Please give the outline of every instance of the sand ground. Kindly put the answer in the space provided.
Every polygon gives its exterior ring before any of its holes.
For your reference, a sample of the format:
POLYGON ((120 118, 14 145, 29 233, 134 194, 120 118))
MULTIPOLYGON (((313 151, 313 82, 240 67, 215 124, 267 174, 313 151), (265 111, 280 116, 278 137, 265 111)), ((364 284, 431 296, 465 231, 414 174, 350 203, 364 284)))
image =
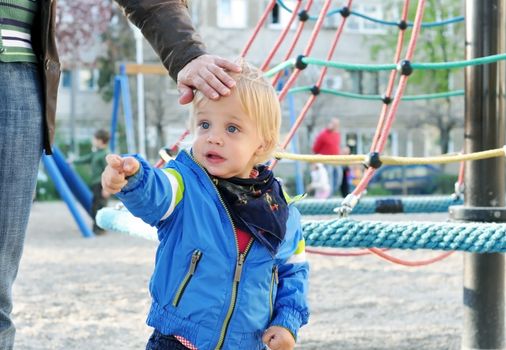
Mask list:
MULTIPOLYGON (((147 287, 154 260, 155 242, 116 233, 90 239, 83 239, 64 202, 35 203, 31 215, 24 254, 14 291, 15 305, 13 315, 18 329, 16 344, 18 350, 80 349, 93 350, 143 349, 152 330, 145 325, 145 317, 150 303, 147 287)), ((337 349, 341 350, 382 349, 459 349, 462 330, 462 253, 455 253, 444 261, 424 267, 412 268, 391 264, 374 256, 354 257, 332 257, 309 255, 311 270, 310 288, 311 322, 301 330, 297 349, 337 349)), ((438 253, 429 251, 393 251, 392 254, 409 259, 422 259, 438 253)), ((409 220, 446 220, 446 214, 410 215, 409 220)), ((407 220, 405 215, 375 215, 356 219, 393 220, 407 220)))

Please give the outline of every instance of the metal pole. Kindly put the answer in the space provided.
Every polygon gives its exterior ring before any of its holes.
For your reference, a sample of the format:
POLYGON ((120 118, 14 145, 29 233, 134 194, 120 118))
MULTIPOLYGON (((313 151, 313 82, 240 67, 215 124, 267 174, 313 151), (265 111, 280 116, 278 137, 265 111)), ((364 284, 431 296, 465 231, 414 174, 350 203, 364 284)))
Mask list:
MULTIPOLYGON (((483 254, 465 253, 464 258, 464 329, 461 349, 505 349, 504 328, 504 309, 505 305, 504 282, 504 254, 483 254)), ((464 145, 466 153, 486 150, 503 146, 505 142, 505 112, 504 108, 505 76, 504 62, 495 64, 483 65, 465 68, 466 95, 465 100, 465 135, 464 145)), ((505 52, 505 15, 505 0, 466 0, 466 59, 470 59, 505 52)), ((466 163, 465 196, 465 206, 489 208, 505 206, 505 178, 503 157, 487 160, 474 161, 466 163)))
MULTIPOLYGON (((137 97, 138 131, 139 153, 144 156, 146 156, 146 142, 145 119, 145 113, 144 80, 144 74, 137 74, 137 97)), ((143 54, 143 36, 141 32, 137 27, 133 27, 136 44, 136 63, 141 65, 144 63, 143 54)))

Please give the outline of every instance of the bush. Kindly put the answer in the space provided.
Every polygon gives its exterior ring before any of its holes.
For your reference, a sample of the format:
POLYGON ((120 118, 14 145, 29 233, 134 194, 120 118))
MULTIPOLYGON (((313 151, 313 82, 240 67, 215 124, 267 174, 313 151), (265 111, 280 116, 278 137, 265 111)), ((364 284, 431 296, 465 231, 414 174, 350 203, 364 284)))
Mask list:
MULTIPOLYGON (((40 167, 38 172, 36 190, 35 197, 34 199, 38 201, 44 201, 59 200, 60 197, 54 183, 51 178, 50 179, 43 167, 40 167)), ((91 175, 91 170, 89 164, 81 164, 72 166, 82 180, 89 186, 91 175)), ((78 143, 80 154, 85 154, 91 152, 91 142, 87 141, 78 143)), ((67 158, 70 147, 67 144, 62 143, 57 146, 67 158)))
POLYGON ((36 190, 34 199, 38 201, 47 201, 56 200, 60 198, 58 194, 55 186, 53 182, 47 175, 41 167, 38 172, 37 179, 36 190))
POLYGON ((457 175, 449 174, 440 174, 436 179, 437 186, 436 189, 435 193, 438 194, 450 194, 454 193, 455 189, 455 184, 458 180, 458 176, 457 175))

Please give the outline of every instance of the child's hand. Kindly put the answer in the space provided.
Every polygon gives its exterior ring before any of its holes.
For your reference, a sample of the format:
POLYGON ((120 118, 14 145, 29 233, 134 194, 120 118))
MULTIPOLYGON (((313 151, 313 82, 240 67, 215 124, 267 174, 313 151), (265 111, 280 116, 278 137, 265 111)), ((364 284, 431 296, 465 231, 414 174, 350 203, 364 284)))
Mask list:
POLYGON ((295 340, 291 333, 286 329, 282 327, 276 326, 270 326, 264 333, 262 340, 271 350, 292 350, 295 345, 295 340))
POLYGON ((133 175, 138 171, 140 164, 134 157, 126 157, 124 158, 115 154, 111 154, 106 156, 107 167, 105 169, 102 174, 102 184, 103 190, 109 193, 114 194, 120 191, 127 183, 126 177, 133 175))

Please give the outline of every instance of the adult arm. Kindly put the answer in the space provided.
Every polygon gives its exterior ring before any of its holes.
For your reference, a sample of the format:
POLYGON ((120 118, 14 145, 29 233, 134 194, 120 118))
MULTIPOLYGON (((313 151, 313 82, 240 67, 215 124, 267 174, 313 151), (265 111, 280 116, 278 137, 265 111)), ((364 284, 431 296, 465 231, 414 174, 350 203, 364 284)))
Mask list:
POLYGON ((193 88, 200 90, 209 98, 215 99, 222 95, 228 95, 231 87, 235 86, 235 81, 224 70, 240 71, 239 66, 219 57, 206 54, 204 45, 193 27, 188 11, 186 1, 180 0, 116 0, 119 5, 123 7, 126 15, 132 23, 138 27, 159 56, 163 64, 167 69, 171 77, 178 82, 178 88, 181 94, 180 103, 189 103, 193 98, 193 88))

